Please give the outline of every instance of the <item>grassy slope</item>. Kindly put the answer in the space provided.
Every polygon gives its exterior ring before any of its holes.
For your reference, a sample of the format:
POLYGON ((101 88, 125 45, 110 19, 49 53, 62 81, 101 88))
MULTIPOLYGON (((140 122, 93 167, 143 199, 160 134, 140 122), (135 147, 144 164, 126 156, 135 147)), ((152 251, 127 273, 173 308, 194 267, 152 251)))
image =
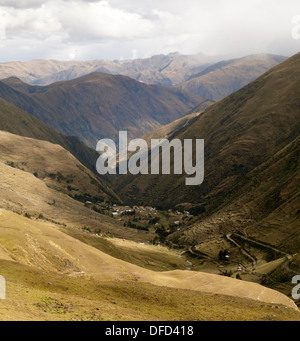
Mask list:
POLYGON ((149 271, 111 257, 59 231, 56 226, 50 223, 34 221, 3 210, 0 217, 1 241, 1 250, 0 273, 6 277, 8 285, 8 300, 0 302, 1 315, 3 319, 118 319, 229 319, 299 319, 299 312, 281 307, 280 303, 294 307, 293 303, 283 295, 257 285, 224 277, 199 273, 177 271, 165 273, 149 271), (273 309, 269 302, 276 302, 279 310, 273 309), (246 298, 258 299, 266 303, 255 302, 246 298), (16 313, 15 302, 20 302, 16 313))
MULTIPOLYGON (((0 221, 0 246, 1 274, 5 275, 8 283, 8 300, 0 303, 2 319, 179 319, 297 319, 298 313, 280 307, 278 311, 285 311, 284 315, 272 313, 273 309, 269 304, 261 304, 251 300, 259 299, 266 302, 278 302, 293 307, 293 303, 284 296, 274 291, 269 290, 258 285, 208 274, 182 271, 154 272, 112 257, 98 250, 109 246, 97 247, 98 242, 91 243, 90 236, 82 242, 82 235, 76 239, 65 233, 66 229, 80 228, 83 224, 122 236, 122 227, 108 217, 102 216, 82 206, 77 202, 62 194, 47 187, 43 181, 25 171, 8 166, 0 162, 1 184, 1 207, 23 213, 30 211, 31 219, 6 210, 1 210, 0 221), (189 310, 181 308, 181 302, 191 302, 198 299, 198 307, 189 310), (228 304, 226 315, 218 308, 228 304), (157 292, 155 298, 157 305, 153 305, 153 291, 157 292), (241 315, 241 305, 249 311, 241 315), (54 198, 56 202, 54 206, 49 204, 54 198), (214 308, 205 309, 208 304, 214 308), (39 212, 44 214, 37 219, 39 212), (217 293, 222 295, 212 295, 208 293, 217 293), (132 298, 140 293, 141 297, 132 298)), ((139 249, 140 264, 154 262, 155 267, 161 266, 153 254, 160 249, 139 249)), ((138 260, 129 259, 135 247, 127 242, 119 248, 121 240, 114 244, 114 252, 127 253, 126 258, 134 263, 138 260)), ((138 232, 130 231, 132 239, 142 238, 138 232)), ((167 263, 172 258, 169 252, 165 257, 167 263)))
POLYGON ((111 321, 143 320, 147 321, 156 320, 168 321, 173 320, 199 321, 208 320, 263 320, 267 321, 274 320, 299 320, 299 313, 294 310, 285 307, 259 303, 254 301, 227 296, 215 295, 178 289, 159 287, 144 283, 99 282, 82 278, 75 279, 52 273, 45 273, 41 271, 6 261, 0 261, 0 271, 7 279, 8 295, 6 301, 0 301, 0 320, 71 320, 80 321, 84 320, 111 321))
POLYGON ((0 160, 5 163, 30 173, 43 180, 45 184, 50 187, 56 189, 61 192, 73 196, 83 196, 88 195, 89 197, 102 198, 102 200, 119 200, 117 196, 91 171, 85 167, 71 154, 59 145, 44 141, 19 136, 5 132, 0 131, 0 160))
POLYGON ((0 301, 0 320, 65 320, 86 321, 91 320, 120 321, 141 320, 150 321, 155 320, 168 321, 172 320, 201 321, 218 320, 222 321, 239 320, 287 320, 300 321, 299 313, 293 309, 287 309, 286 307, 260 303, 255 301, 227 296, 215 295, 179 289, 174 289, 154 286, 149 284, 129 282, 124 283, 116 282, 98 282, 92 279, 66 277, 53 273, 45 273, 39 270, 23 266, 13 262, 0 260, 0 273, 6 277, 8 294, 6 301, 0 301))
MULTIPOLYGON (((18 213, 36 218, 40 217, 41 220, 52 221, 57 222, 58 226, 67 226, 80 229, 87 227, 92 231, 100 229, 102 233, 109 233, 117 237, 124 238, 127 234, 127 238, 139 241, 144 241, 149 240, 149 236, 144 233, 131 229, 128 231, 124 229, 123 224, 106 215, 102 215, 89 208, 84 207, 84 204, 73 199, 69 196, 58 191, 53 188, 49 188, 43 180, 36 177, 32 174, 16 168, 9 166, 4 163, 0 162, 0 170, 1 178, 0 189, 1 193, 0 202, 1 207, 18 213)), ((83 173, 83 179, 86 179, 83 173)))
POLYGON ((35 138, 35 139, 48 141, 55 144, 58 144, 70 152, 82 163, 91 170, 95 171, 95 166, 98 155, 96 151, 89 148, 76 137, 66 136, 59 133, 38 119, 1 98, 0 100, 0 129, 11 133, 27 137, 35 138))
POLYGON ((180 243, 187 244, 192 244, 209 232, 218 235, 238 230, 244 234, 256 240, 260 240, 291 254, 299 252, 300 234, 298 227, 299 188, 298 184, 299 180, 299 165, 298 161, 300 148, 299 137, 261 165, 249 173, 228 195, 228 196, 214 213, 206 217, 201 217, 198 222, 191 226, 181 234, 177 233, 170 237, 180 243))

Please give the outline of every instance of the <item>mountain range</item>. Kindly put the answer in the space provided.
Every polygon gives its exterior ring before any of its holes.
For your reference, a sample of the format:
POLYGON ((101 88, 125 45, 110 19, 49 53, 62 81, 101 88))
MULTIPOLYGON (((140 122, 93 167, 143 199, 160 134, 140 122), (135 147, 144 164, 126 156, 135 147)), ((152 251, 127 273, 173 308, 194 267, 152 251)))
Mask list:
POLYGON ((190 93, 197 94, 212 101, 218 101, 228 96, 248 84, 273 67, 287 59, 288 58, 282 56, 262 54, 263 55, 254 55, 236 59, 222 61, 210 66, 198 74, 192 76, 186 81, 176 86, 177 87, 190 93))
POLYGON ((124 75, 143 83, 170 86, 175 86, 188 92, 215 101, 222 99, 246 85, 275 65, 284 61, 287 57, 268 54, 260 54, 234 59, 229 59, 222 57, 211 57, 201 54, 188 56, 177 53, 171 53, 167 55, 159 55, 149 58, 120 61, 105 61, 101 60, 84 62, 70 61, 50 61, 38 60, 23 62, 0 63, 0 79, 12 77, 16 77, 20 79, 24 82, 33 85, 48 85, 57 82, 78 78, 93 72, 99 72, 116 75, 124 75))
POLYGON ((3 99, 0 99, 0 129, 11 133, 26 137, 34 138, 34 139, 47 141, 61 146, 70 152, 82 163, 88 168, 94 172, 96 172, 95 165, 95 161, 98 157, 98 154, 95 150, 88 147, 77 137, 73 136, 66 136, 58 132, 28 113, 7 102, 3 99))
POLYGON ((28 85, 16 78, 9 78, 0 82, 0 97, 33 115, 59 132, 69 136, 77 136, 90 147, 95 148, 97 141, 102 138, 114 138, 118 136, 119 130, 127 130, 130 138, 137 138, 148 132, 183 116, 195 106, 206 100, 199 96, 190 94, 177 89, 155 85, 146 85, 125 76, 118 76, 96 72, 73 80, 55 83, 44 87, 28 85))
POLYGON ((0 79, 15 77, 19 78, 24 82, 33 85, 48 85, 60 81, 75 79, 93 72, 99 72, 117 75, 123 75, 135 79, 144 83, 171 86, 183 82, 193 75, 199 73, 209 66, 221 60, 221 57, 210 57, 202 54, 192 55, 183 55, 179 53, 171 53, 167 55, 158 55, 148 58, 128 60, 117 60, 113 61, 105 60, 99 60, 82 62, 76 61, 37 60, 25 62, 20 62, 0 63, 0 79))

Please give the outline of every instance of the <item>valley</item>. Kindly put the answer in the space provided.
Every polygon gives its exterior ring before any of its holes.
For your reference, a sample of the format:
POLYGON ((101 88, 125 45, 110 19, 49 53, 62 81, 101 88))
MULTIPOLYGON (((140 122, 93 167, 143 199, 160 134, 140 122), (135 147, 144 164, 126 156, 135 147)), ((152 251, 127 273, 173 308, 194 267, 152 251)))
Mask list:
POLYGON ((267 55, 243 58, 226 62, 199 56, 189 57, 175 54, 136 61, 134 66, 140 75, 133 78, 132 63, 125 61, 119 64, 127 70, 114 69, 116 63, 107 63, 108 73, 95 62, 90 64, 92 71, 84 74, 84 63, 30 62, 49 68, 43 73, 30 76, 24 64, 12 64, 20 74, 10 75, 2 64, 1 72, 10 77, 0 81, 0 271, 7 281, 7 298, 0 301, 0 320, 145 321, 189 320, 193 321, 228 320, 300 320, 299 301, 291 297, 292 277, 300 273, 299 184, 299 123, 300 53, 289 58, 267 55), (99 175, 94 168, 99 154, 94 150, 97 140, 103 137, 116 138, 120 129, 128 130, 129 138, 142 137, 147 142, 154 139, 205 139, 205 180, 200 186, 184 186, 185 175, 99 175), (181 89, 179 83, 187 85, 201 78, 207 89, 204 96, 181 89), (161 65, 160 75, 153 71, 161 65), (211 81, 214 92, 209 92, 211 81))

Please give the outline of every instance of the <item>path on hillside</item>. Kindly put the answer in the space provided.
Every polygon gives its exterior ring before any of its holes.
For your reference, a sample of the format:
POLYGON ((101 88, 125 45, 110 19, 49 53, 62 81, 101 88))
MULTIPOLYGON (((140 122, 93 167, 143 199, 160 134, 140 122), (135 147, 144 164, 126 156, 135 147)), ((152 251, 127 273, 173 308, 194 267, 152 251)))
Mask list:
POLYGON ((259 242, 252 239, 248 237, 243 236, 239 234, 239 237, 244 240, 263 247, 274 251, 278 253, 280 253, 286 256, 290 261, 293 257, 293 255, 287 253, 281 250, 269 245, 264 244, 263 242, 259 242))
MULTIPOLYGON (((285 269, 291 272, 295 272, 295 270, 291 269, 289 266, 290 261, 293 259, 293 255, 292 255, 281 250, 277 248, 252 239, 247 236, 248 237, 243 236, 239 234, 239 238, 243 239, 244 241, 252 243, 260 246, 266 249, 268 249, 281 254, 287 257, 287 259, 282 265, 285 269)), ((235 241, 231 238, 231 234, 227 234, 226 236, 228 240, 229 240, 233 243, 240 249, 242 253, 250 259, 251 259, 253 266, 253 271, 255 270, 257 263, 255 259, 243 248, 235 241)))
POLYGON ((234 240, 231 238, 232 234, 227 234, 226 237, 229 241, 233 243, 241 252, 244 255, 251 260, 252 264, 252 271, 254 271, 256 269, 257 263, 255 258, 240 245, 234 240))

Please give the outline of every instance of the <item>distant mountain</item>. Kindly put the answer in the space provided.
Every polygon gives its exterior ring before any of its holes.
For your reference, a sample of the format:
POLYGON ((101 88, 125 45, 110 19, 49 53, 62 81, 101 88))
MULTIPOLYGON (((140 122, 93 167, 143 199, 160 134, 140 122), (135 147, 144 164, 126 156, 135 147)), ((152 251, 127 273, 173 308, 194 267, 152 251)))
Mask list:
POLYGON ((56 82, 75 79, 94 72, 99 72, 114 75, 124 75, 146 84, 152 84, 170 86, 177 86, 178 88, 193 94, 199 95, 210 100, 217 101, 222 99, 246 85, 258 77, 271 68, 284 61, 288 57, 266 54, 255 55, 229 60, 224 60, 220 57, 210 57, 202 54, 192 55, 184 55, 177 53, 171 53, 167 55, 158 55, 147 58, 131 60, 111 61, 106 60, 84 61, 85 62, 73 61, 37 60, 25 62, 20 62, 0 63, 0 79, 5 79, 11 77, 17 77, 27 84, 36 85, 48 85, 56 82))
POLYGON ((97 72, 69 81, 55 83, 46 87, 30 86, 15 78, 10 78, 0 82, 0 97, 30 113, 63 134, 78 137, 91 147, 95 148, 97 141, 102 137, 113 138, 118 135, 119 130, 129 130, 129 137, 139 137, 152 130, 169 123, 181 117, 188 112, 195 106, 205 101, 199 96, 186 93, 180 90, 162 86, 142 84, 128 77, 111 75, 97 72))
POLYGON ((3 79, 11 77, 16 77, 29 84, 33 84, 39 80, 40 78, 50 76, 70 68, 75 65, 80 64, 80 62, 66 61, 42 60, 30 60, 32 61, 20 62, 14 62, 0 63, 0 79, 3 79))
POLYGON ((286 57, 274 55, 260 54, 262 55, 254 55, 242 58, 224 61, 222 61, 208 67, 208 68, 196 75, 191 76, 190 79, 177 86, 178 88, 201 96, 211 100, 218 101, 224 98, 248 84, 273 67, 287 59, 286 57))
POLYGON ((167 85, 170 86, 183 82, 195 74, 197 74, 218 61, 220 61, 220 57, 211 57, 200 54, 188 56, 177 53, 171 53, 167 55, 158 55, 143 59, 112 61, 105 60, 85 61, 86 62, 72 61, 38 60, 34 60, 26 62, 20 62, 0 63, 0 79, 12 77, 16 77, 29 84, 34 85, 48 85, 55 82, 74 79, 88 74, 94 72, 100 72, 117 75, 118 74, 128 76, 139 81, 149 84, 167 85))

